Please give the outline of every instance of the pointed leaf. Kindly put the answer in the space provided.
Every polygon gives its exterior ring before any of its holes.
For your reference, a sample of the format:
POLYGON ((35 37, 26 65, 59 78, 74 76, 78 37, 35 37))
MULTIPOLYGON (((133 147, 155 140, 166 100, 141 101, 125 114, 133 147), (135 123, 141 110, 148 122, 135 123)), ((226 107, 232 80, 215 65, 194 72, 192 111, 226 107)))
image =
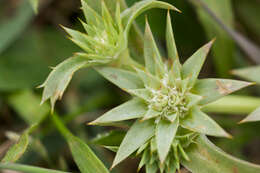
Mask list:
POLYGON ((186 151, 190 159, 190 161, 183 160, 182 163, 185 167, 193 173, 255 173, 260 172, 260 166, 241 160, 238 159, 232 156, 227 154, 217 147, 206 138, 206 136, 202 135, 197 139, 196 144, 197 142, 197 144, 190 148, 186 149, 186 151))
POLYGON ((196 94, 202 96, 203 96, 203 98, 200 103, 202 105, 204 105, 212 102, 217 100, 222 97, 238 90, 248 86, 252 85, 252 83, 236 80, 220 79, 208 78, 210 79, 206 79, 198 80, 197 81, 193 89, 191 90, 196 94))
POLYGON ((84 143, 81 139, 76 137, 67 129, 63 123, 58 117, 59 116, 53 114, 52 119, 58 129, 64 137, 69 145, 73 158, 77 165, 81 173, 109 173, 108 169, 107 169, 94 153, 89 147, 86 143, 84 143))
POLYGON ((179 122, 177 118, 173 123, 170 122, 166 120, 161 120, 158 124, 156 128, 155 139, 156 137, 157 150, 161 163, 164 163, 165 160, 171 147, 173 139, 174 139, 179 125, 179 122))
POLYGON ((75 56, 68 59, 64 61, 54 68, 52 72, 51 72, 46 80, 40 87, 44 87, 44 89, 42 99, 42 103, 46 101, 46 100, 50 98, 52 106, 52 110, 54 107, 54 105, 57 99, 62 97, 63 94, 73 75, 76 71, 83 67, 87 65, 87 62, 85 58, 75 56))
POLYGON ((260 84, 260 75, 259 77, 260 71, 260 66, 254 66, 256 67, 241 68, 243 69, 232 70, 232 74, 236 75, 248 80, 256 82, 260 84))
POLYGON ((81 0, 81 1, 83 12, 88 24, 96 26, 99 28, 100 27, 102 27, 101 23, 102 19, 100 15, 94 10, 90 7, 88 5, 85 1, 86 0, 81 0))
POLYGON ((153 136, 154 134, 155 127, 154 122, 153 120, 149 120, 141 122, 140 123, 138 119, 129 130, 126 135, 120 146, 113 163, 112 167, 116 166, 119 163, 125 159, 134 152, 153 136))
POLYGON ((260 107, 258 108, 254 111, 248 116, 239 123, 249 122, 260 121, 260 107))
POLYGON ((151 33, 151 32, 150 28, 148 24, 147 23, 145 27, 144 40, 144 54, 145 66, 148 71, 152 74, 155 74, 155 67, 154 52, 153 48, 151 42, 152 44, 152 41, 149 33, 151 33))
POLYGON ((0 163, 0 170, 3 169, 11 170, 16 171, 27 173, 67 173, 69 172, 57 171, 59 170, 54 170, 43 168, 38 167, 30 166, 20 164, 6 163, 8 164, 4 163, 0 163))
POLYGON ((131 89, 145 88, 142 81, 138 76, 137 74, 129 71, 123 70, 118 68, 106 67, 99 67, 95 68, 100 74, 108 80, 113 83, 119 87, 124 90, 131 89))
POLYGON ((185 78, 189 77, 190 79, 190 86, 191 88, 194 84, 198 76, 205 61, 206 57, 207 56, 210 49, 214 41, 215 40, 213 40, 208 43, 195 52, 184 64, 182 70, 182 74, 183 78, 185 78))
MULTIPOLYGON (((157 46, 151 30, 149 24, 147 20, 146 21, 146 28, 148 28, 144 31, 148 32, 144 34, 147 35, 148 39, 150 43, 149 47, 151 52, 148 54, 152 54, 153 55, 149 58, 153 58, 155 60, 153 60, 155 64, 154 65, 155 70, 156 74, 157 74, 161 77, 163 77, 166 72, 164 63, 163 62, 162 58, 160 54, 159 50, 157 46)), ((146 61, 148 61, 147 59, 146 61)))
POLYGON ((97 137, 92 140, 93 143, 98 145, 107 146, 119 146, 123 139, 126 133, 125 131, 114 130, 112 131, 101 134, 98 134, 97 137))
POLYGON ((186 116, 180 123, 184 128, 200 133, 212 136, 226 137, 230 138, 231 136, 226 132, 213 120, 207 115, 201 111, 198 107, 194 107, 194 108, 190 110, 189 114, 186 115, 186 116))
POLYGON ((106 124, 114 122, 122 121, 127 120, 134 119, 142 117, 146 113, 147 109, 147 107, 141 100, 136 98, 137 99, 132 99, 132 100, 125 103, 109 111, 94 121, 90 123, 91 125, 96 124, 106 124))
POLYGON ((174 63, 174 61, 179 59, 179 58, 177 50, 175 41, 173 32, 171 20, 170 13, 168 10, 167 18, 166 35, 166 40, 168 53, 168 57, 172 59, 173 61, 174 63))
POLYGON ((8 151, 5 156, 2 160, 1 162, 5 163, 6 162, 15 162, 23 155, 27 148, 29 144, 29 135, 32 130, 36 127, 36 125, 32 125, 32 126, 25 130, 25 131, 20 137, 17 143, 12 146, 8 151))

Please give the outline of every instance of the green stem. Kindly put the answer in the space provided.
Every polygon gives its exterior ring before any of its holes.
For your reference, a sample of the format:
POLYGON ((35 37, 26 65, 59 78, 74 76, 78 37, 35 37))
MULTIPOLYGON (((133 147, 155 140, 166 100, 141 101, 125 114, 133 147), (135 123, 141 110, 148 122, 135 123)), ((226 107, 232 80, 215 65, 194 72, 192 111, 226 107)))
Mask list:
POLYGON ((247 96, 229 95, 231 96, 226 96, 220 99, 215 102, 209 104, 205 106, 204 106, 202 110, 206 112, 220 113, 227 114, 248 114, 255 110, 256 108, 260 107, 260 98, 255 97, 247 96))
POLYGON ((66 128, 61 119, 54 113, 55 114, 51 115, 51 117, 55 126, 56 126, 59 131, 66 139, 70 137, 72 135, 70 131, 66 128))
POLYGON ((42 168, 31 166, 24 165, 20 164, 4 163, 0 163, 0 169, 6 169, 10 170, 19 171, 26 173, 65 173, 67 172, 53 170, 44 168, 42 168))

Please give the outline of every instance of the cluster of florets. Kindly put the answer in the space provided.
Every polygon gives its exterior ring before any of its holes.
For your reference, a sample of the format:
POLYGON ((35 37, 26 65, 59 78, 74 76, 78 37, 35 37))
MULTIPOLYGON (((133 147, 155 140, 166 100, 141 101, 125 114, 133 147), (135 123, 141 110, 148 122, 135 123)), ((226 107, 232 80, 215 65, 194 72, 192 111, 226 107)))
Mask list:
POLYGON ((185 99, 185 95, 186 91, 182 91, 178 86, 174 85, 170 85, 169 78, 167 73, 161 81, 162 85, 159 89, 148 88, 151 94, 152 99, 148 102, 149 106, 148 107, 153 109, 156 111, 160 112, 160 115, 166 118, 171 115, 173 115, 183 117, 188 110, 189 109, 185 106, 187 105, 187 100, 185 99))

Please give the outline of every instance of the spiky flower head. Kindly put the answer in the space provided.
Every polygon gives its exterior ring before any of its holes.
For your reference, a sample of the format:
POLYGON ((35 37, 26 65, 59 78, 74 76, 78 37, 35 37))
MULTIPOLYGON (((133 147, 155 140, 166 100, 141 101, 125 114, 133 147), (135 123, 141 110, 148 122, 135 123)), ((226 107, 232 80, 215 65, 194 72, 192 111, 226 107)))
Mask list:
POLYGON ((67 59, 55 67, 46 80, 40 87, 44 87, 42 103, 50 98, 51 102, 52 108, 53 111, 56 100, 61 98, 73 75, 76 71, 84 67, 87 67, 95 65, 110 65, 121 66, 121 62, 128 64, 125 60, 135 63, 130 57, 127 44, 128 40, 128 34, 135 19, 137 17, 145 11, 154 8, 169 9, 179 11, 176 8, 168 3, 154 0, 144 0, 137 3, 130 8, 126 8, 122 13, 120 7, 119 0, 118 0, 113 14, 108 9, 104 0, 101 4, 101 13, 94 10, 83 0, 81 0, 83 11, 86 19, 86 23, 82 21, 81 22, 85 30, 84 33, 64 27, 64 28, 69 34, 72 41, 80 47, 82 48, 83 52, 74 53, 75 55, 67 59))
POLYGON ((161 172, 171 173, 180 168, 180 160, 190 160, 185 151, 187 147, 196 140, 196 137, 202 134, 207 135, 223 137, 231 137, 217 123, 206 114, 200 110, 203 106, 220 98, 225 95, 251 84, 246 82, 223 79, 198 79, 199 74, 213 41, 210 42, 194 53, 183 65, 180 63, 173 35, 170 16, 168 12, 167 20, 166 35, 166 39, 168 54, 168 61, 163 59, 157 47, 148 23, 146 25, 144 40, 144 51, 145 67, 141 68, 133 67, 135 71, 129 71, 115 68, 105 67, 96 68, 103 76, 135 97, 130 101, 119 106, 106 113, 90 124, 107 124, 125 120, 137 119, 127 133, 118 150, 112 168, 137 150, 142 157, 139 168, 145 165, 147 173, 156 172, 159 168, 161 172))
POLYGON ((81 48, 84 50, 84 53, 76 53, 77 55, 85 57, 90 63, 104 64, 116 59, 119 55, 126 47, 127 45, 123 27, 122 22, 119 2, 117 3, 115 15, 111 15, 104 1, 102 1, 101 10, 102 11, 101 15, 94 10, 83 0, 82 1, 82 9, 84 13, 86 19, 86 23, 80 20, 84 28, 86 33, 81 33, 81 32, 64 27, 64 28, 68 33, 71 37, 71 40, 81 48))

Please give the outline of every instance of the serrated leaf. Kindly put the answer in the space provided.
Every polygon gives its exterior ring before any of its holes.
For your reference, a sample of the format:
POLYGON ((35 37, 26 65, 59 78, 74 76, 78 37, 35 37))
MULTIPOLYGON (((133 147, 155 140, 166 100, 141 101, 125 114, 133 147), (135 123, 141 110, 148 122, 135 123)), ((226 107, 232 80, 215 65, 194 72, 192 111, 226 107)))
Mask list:
POLYGON ((87 65, 87 62, 85 58, 75 56, 68 59, 64 61, 54 68, 52 72, 51 72, 46 80, 40 87, 44 87, 42 99, 42 103, 46 101, 46 100, 50 98, 52 107, 52 109, 54 109, 54 105, 57 99, 62 97, 62 96, 72 77, 75 72, 81 68, 87 65))
POLYGON ((74 136, 64 125, 57 115, 52 115, 52 119, 58 129, 64 137, 69 145, 73 158, 77 165, 79 169, 82 173, 109 173, 109 171, 97 157, 87 144, 83 142, 80 138, 74 136))
POLYGON ((175 60, 179 61, 179 58, 177 49, 174 37, 172 26, 170 14, 170 13, 168 10, 167 18, 166 35, 166 42, 168 54, 168 57, 172 59, 174 63, 175 60))
POLYGON ((106 124, 114 122, 122 121, 127 120, 143 117, 147 110, 146 106, 141 100, 136 98, 129 101, 109 111, 100 117, 88 124, 94 125, 95 124, 106 124))
POLYGON ((32 130, 36 127, 36 125, 32 125, 32 126, 25 130, 23 134, 20 137, 17 143, 12 146, 8 151, 5 156, 2 160, 1 162, 5 163, 8 162, 15 162, 23 155, 27 148, 29 144, 29 135, 32 130))
POLYGON ((183 160, 182 163, 187 169, 194 173, 255 173, 260 172, 260 166, 235 158, 234 157, 227 154, 217 147, 206 138, 206 136, 202 135, 197 139, 197 140, 193 147, 186 149, 186 151, 191 161, 187 161, 183 160))
POLYGON ((137 74, 129 71, 123 70, 118 68, 106 67, 96 67, 95 69, 105 78, 122 89, 124 90, 133 89, 144 88, 143 82, 142 81, 138 76, 137 74))
POLYGON ((157 150, 161 164, 162 162, 163 164, 170 150, 172 143, 172 142, 175 137, 179 124, 179 120, 177 119, 173 122, 172 123, 166 120, 161 120, 158 124, 156 128, 155 137, 157 146, 157 150))
POLYGON ((244 68, 240 69, 232 70, 232 74, 233 74, 237 76, 241 77, 248 80, 256 82, 260 84, 260 75, 259 77, 260 71, 260 66, 255 66, 253 67, 244 68))
POLYGON ((22 172, 25 173, 68 173, 70 172, 66 172, 55 170, 54 170, 43 168, 31 166, 19 164, 7 163, 8 164, 4 163, 0 163, 0 170, 3 169, 11 170, 16 171, 22 172))
POLYGON ((120 146, 115 158, 113 162, 112 168, 116 166, 118 164, 125 159, 134 152, 140 147, 148 141, 154 134, 155 129, 155 125, 153 120, 149 120, 141 122, 138 120, 137 120, 128 131, 120 146))
POLYGON ((144 12, 148 10, 153 8, 157 8, 173 10, 180 12, 177 8, 168 3, 160 1, 152 0, 144 0, 135 4, 131 7, 123 11, 122 15, 121 15, 123 23, 125 27, 126 33, 128 33, 132 24, 136 18, 137 17, 144 12))
POLYGON ((208 135, 212 136, 225 137, 230 138, 231 136, 226 132, 212 119, 207 115, 201 111, 198 107, 195 107, 190 110, 190 111, 182 121, 180 122, 181 126, 185 128, 199 133, 208 135))
POLYGON ((250 116, 248 116, 239 123, 249 122, 260 121, 260 107, 258 108, 250 114, 248 115, 250 116))
POLYGON ((210 49, 214 41, 215 40, 213 40, 208 43, 195 52, 183 65, 182 70, 182 74, 183 78, 190 78, 189 86, 192 87, 197 79, 203 65, 210 49))
POLYGON ((212 102, 217 100, 222 97, 238 90, 251 85, 253 84, 251 83, 237 80, 221 79, 208 78, 208 79, 197 80, 197 81, 193 89, 191 90, 196 94, 202 96, 203 98, 200 103, 202 105, 204 105, 212 102))

